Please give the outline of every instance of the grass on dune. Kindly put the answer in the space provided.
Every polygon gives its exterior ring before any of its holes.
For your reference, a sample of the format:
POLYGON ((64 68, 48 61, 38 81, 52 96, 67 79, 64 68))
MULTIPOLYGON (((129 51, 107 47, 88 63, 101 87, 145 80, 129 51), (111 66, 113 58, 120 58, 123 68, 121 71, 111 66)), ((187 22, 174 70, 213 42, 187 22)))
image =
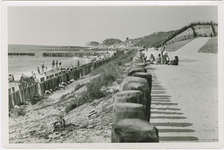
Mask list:
POLYGON ((166 45, 165 47, 167 48, 165 50, 169 52, 171 52, 175 51, 179 49, 193 40, 194 39, 189 39, 187 40, 176 42, 172 44, 166 45))
POLYGON ((210 39, 209 39, 207 43, 201 47, 198 51, 200 53, 213 53, 217 54, 218 52, 218 37, 214 37, 210 39))

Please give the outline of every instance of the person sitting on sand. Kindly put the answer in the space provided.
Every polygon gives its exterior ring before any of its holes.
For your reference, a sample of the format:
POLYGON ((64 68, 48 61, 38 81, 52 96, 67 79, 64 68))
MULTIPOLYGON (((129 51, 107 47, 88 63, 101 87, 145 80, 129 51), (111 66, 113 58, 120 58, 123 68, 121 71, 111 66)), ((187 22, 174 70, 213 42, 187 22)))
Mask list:
POLYGON ((175 55, 174 60, 172 60, 167 64, 170 65, 178 65, 179 60, 177 55, 176 57, 175 55))
POLYGON ((36 79, 36 75, 32 70, 31 72, 32 76, 34 80, 36 79))
POLYGON ((149 60, 152 64, 155 60, 155 58, 153 54, 151 54, 149 60))
POLYGON ((161 64, 161 55, 159 53, 158 56, 155 61, 154 64, 158 64, 156 65, 161 64))

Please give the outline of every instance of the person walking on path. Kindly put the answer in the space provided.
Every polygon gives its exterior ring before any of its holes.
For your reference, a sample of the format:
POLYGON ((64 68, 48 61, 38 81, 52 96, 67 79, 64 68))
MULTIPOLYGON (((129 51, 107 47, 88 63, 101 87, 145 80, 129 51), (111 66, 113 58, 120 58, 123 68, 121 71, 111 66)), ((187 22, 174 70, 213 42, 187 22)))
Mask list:
POLYGON ((52 63, 52 69, 54 69, 55 65, 55 60, 53 60, 52 63))
POLYGON ((169 52, 165 51, 164 50, 162 60, 162 64, 168 64, 170 60, 169 55, 168 57, 168 53, 169 52))
POLYGON ((165 46, 163 46, 165 45, 161 46, 161 55, 162 59, 161 63, 164 64, 163 60, 164 56, 165 46))
POLYGON ((58 67, 58 60, 55 60, 55 65, 57 69, 58 67))
POLYGON ((149 60, 152 64, 155 60, 155 58, 153 54, 151 54, 149 60))
POLYGON ((161 54, 158 54, 158 57, 156 59, 154 64, 158 64, 156 65, 161 64, 161 54))
POLYGON ((41 67, 42 71, 41 69, 42 75, 44 73, 44 69, 45 67, 44 62, 41 63, 41 67))
POLYGON ((60 60, 59 65, 59 69, 61 69, 62 65, 61 67, 62 63, 60 60))

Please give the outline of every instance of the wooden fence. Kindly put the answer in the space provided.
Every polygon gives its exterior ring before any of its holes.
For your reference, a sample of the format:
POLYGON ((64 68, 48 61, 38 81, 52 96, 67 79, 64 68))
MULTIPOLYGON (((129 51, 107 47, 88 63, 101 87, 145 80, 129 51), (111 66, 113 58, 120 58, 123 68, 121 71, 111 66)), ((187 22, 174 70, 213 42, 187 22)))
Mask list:
POLYGON ((53 74, 40 78, 40 82, 39 83, 35 83, 37 82, 25 84, 27 83, 21 83, 19 86, 19 90, 15 91, 15 88, 13 87, 9 89, 8 90, 8 96, 9 110, 15 106, 21 103, 29 100, 32 101, 32 99, 36 96, 42 96, 44 95, 46 91, 54 91, 58 89, 59 89, 59 85, 63 82, 67 84, 72 79, 76 80, 83 76, 88 74, 93 70, 106 63, 110 60, 114 58, 115 57, 111 57, 111 58, 83 65, 78 68, 74 69, 70 68, 69 70, 61 71, 59 71, 53 74))

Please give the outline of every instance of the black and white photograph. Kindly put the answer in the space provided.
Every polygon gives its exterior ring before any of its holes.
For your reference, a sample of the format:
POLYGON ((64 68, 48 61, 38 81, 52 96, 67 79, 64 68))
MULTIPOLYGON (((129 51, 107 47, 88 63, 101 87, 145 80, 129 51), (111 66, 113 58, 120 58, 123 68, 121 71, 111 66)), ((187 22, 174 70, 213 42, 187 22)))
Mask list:
POLYGON ((161 2, 134 2, 23 2, 25 3, 7 2, 2 2, 2 26, 3 30, 2 39, 2 65, 2 87, 3 133, 4 137, 2 145, 6 148, 74 148, 81 143, 83 148, 135 148, 221 148, 223 144, 223 41, 223 13, 222 2, 161 2))

